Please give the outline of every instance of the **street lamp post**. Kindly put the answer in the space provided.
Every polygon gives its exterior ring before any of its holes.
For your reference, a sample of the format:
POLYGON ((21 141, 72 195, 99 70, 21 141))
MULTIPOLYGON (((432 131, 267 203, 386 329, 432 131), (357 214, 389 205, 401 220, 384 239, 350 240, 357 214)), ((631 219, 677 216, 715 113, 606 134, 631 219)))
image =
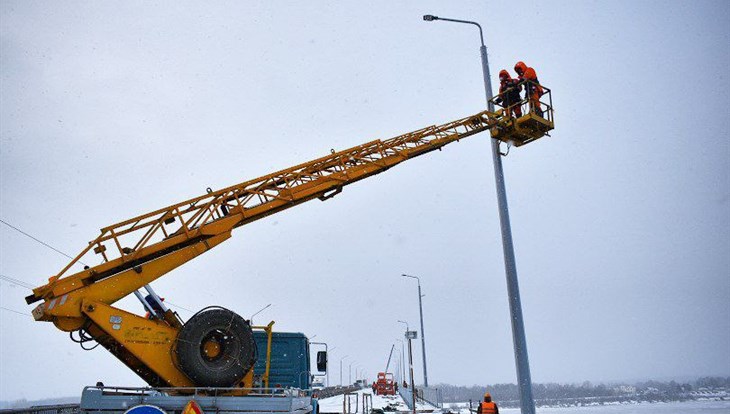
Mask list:
MULTIPOLYGON (((516 264, 508 208, 502 163, 499 148, 499 141, 491 138, 492 155, 494 170, 502 237, 503 250, 510 308, 516 368, 519 386, 522 414, 535 414, 535 408, 531 386, 531 380, 519 289, 517 277, 516 264)), ((426 21, 444 21, 476 25, 479 29, 481 44, 480 50, 487 103, 489 111, 494 112, 494 106, 490 101, 493 95, 490 79, 487 50, 484 42, 482 28, 477 22, 444 18, 425 14, 422 18, 426 21)))
POLYGON ((426 361, 425 335, 423 318, 422 297, 424 296, 421 292, 420 277, 404 274, 402 274, 403 277, 412 278, 417 280, 418 286, 419 305, 420 317, 421 336, 422 346, 423 369, 424 381, 424 387, 428 388, 427 366, 426 361))
POLYGON ((417 332, 408 330, 405 334, 408 344, 408 350, 409 366, 411 387, 412 401, 412 410, 413 414, 416 414, 416 406, 417 402, 416 389, 414 379, 413 361, 412 354, 412 345, 411 340, 417 338, 417 332))
POLYGON ((402 345, 401 354, 401 366, 402 380, 405 380, 405 375, 406 377, 405 370, 405 344, 403 340, 397 339, 401 344, 402 345))
POLYGON ((340 358, 340 379, 339 383, 341 387, 342 385, 342 361, 348 357, 348 355, 346 355, 340 358))
POLYGON ((352 385, 352 369, 351 371, 352 365, 357 361, 353 361, 349 364, 348 373, 348 386, 352 385))
POLYGON ((271 306, 273 304, 267 304, 267 305, 256 312, 252 315, 249 321, 250 321, 250 324, 253 324, 253 317, 262 312, 271 306))

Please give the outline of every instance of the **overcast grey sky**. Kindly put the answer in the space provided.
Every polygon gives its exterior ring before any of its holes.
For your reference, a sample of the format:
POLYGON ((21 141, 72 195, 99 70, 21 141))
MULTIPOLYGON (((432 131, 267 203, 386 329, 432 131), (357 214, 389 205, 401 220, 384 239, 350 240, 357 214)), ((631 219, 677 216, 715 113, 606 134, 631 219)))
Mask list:
MULTIPOLYGON (((556 127, 552 137, 512 151, 504 161, 533 381, 604 381, 730 374, 730 199, 729 134, 730 3, 722 1, 488 2, 481 1, 187 2, 68 2, 0 1, 0 217, 68 253, 75 254, 106 225, 222 187, 377 138, 385 138, 476 113, 485 107, 476 29, 463 25, 422 21, 422 14, 477 20, 484 25, 493 75, 523 59, 554 92, 556 127)), ((215 304, 230 307, 246 317, 272 302, 255 322, 275 321, 277 330, 304 332, 330 344, 331 382, 339 380, 338 362, 345 354, 372 374, 383 369, 392 343, 402 336, 401 318, 418 325, 416 283, 398 276, 405 272, 422 277, 430 383, 479 384, 516 381, 489 138, 483 133, 354 185, 329 202, 313 201, 239 229, 229 241, 153 284, 168 301, 192 310, 215 304)), ((142 381, 102 348, 86 353, 53 326, 12 312, 30 312, 24 287, 0 281, 0 400, 78 395, 85 384, 143 385, 142 381)), ((68 263, 67 259, 3 225, 0 229, 0 274, 38 286, 68 263)), ((137 301, 124 300, 121 306, 141 313, 137 301)))

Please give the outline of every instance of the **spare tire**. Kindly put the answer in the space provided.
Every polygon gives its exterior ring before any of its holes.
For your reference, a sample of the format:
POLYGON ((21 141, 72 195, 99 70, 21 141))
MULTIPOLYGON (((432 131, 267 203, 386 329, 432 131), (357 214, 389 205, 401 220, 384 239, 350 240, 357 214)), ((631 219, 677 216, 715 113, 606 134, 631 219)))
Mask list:
POLYGON ((196 386, 205 387, 232 387, 237 385, 254 365, 256 361, 256 348, 252 330, 248 322, 232 311, 222 308, 208 308, 198 313, 188 320, 178 334, 177 341, 175 348, 178 364, 183 372, 196 386))

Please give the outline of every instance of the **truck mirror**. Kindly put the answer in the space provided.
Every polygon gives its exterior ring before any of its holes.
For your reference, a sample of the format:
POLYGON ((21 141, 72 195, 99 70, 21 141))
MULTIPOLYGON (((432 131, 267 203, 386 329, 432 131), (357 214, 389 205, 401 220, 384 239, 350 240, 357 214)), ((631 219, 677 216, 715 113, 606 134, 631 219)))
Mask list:
POLYGON ((317 370, 320 372, 326 372, 327 368, 327 352, 325 351, 319 351, 317 354, 317 370))

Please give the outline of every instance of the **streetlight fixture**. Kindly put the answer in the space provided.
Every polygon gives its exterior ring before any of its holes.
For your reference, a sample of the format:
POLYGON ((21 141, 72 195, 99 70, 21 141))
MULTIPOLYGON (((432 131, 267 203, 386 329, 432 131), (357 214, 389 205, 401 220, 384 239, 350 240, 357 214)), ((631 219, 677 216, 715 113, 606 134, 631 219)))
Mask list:
POLYGON ((406 330, 409 331, 409 326, 408 322, 400 320, 397 320, 397 322, 402 323, 406 325, 406 330))
POLYGON ((396 340, 401 343, 402 347, 401 352, 401 359, 400 357, 401 363, 401 372, 402 380, 405 380, 406 373, 405 366, 405 344, 403 340, 399 339, 396 340))
POLYGON ((348 357, 348 355, 346 355, 340 358, 340 378, 339 385, 342 386, 342 361, 348 357))
POLYGON ((416 279, 418 284, 419 307, 420 313, 420 322, 421 332, 422 350, 423 366, 424 384, 425 388, 428 388, 427 366, 426 361, 425 335, 423 318, 422 297, 426 296, 421 294, 421 290, 420 279, 418 276, 414 276, 406 274, 403 274, 400 276, 408 278, 416 279))
MULTIPOLYGON (((516 368, 519 386, 522 414, 535 414, 535 406, 531 386, 531 380, 519 289, 517 277, 516 263, 509 216, 502 162, 500 155, 498 140, 492 138, 491 145, 502 238, 503 250, 510 308, 516 368)), ((480 50, 488 111, 494 112, 494 106, 490 101, 493 95, 490 79, 487 50, 484 42, 482 28, 477 22, 445 18, 432 15, 423 15, 424 21, 438 21, 436 20, 475 25, 479 30, 481 45, 480 50)))
POLYGON ((256 312, 252 315, 250 319, 250 323, 253 324, 253 317, 257 315, 265 310, 271 306, 273 304, 269 304, 267 305, 256 312))
POLYGON ((348 373, 348 386, 352 385, 352 371, 351 369, 353 364, 354 364, 358 361, 353 361, 349 364, 348 373))

